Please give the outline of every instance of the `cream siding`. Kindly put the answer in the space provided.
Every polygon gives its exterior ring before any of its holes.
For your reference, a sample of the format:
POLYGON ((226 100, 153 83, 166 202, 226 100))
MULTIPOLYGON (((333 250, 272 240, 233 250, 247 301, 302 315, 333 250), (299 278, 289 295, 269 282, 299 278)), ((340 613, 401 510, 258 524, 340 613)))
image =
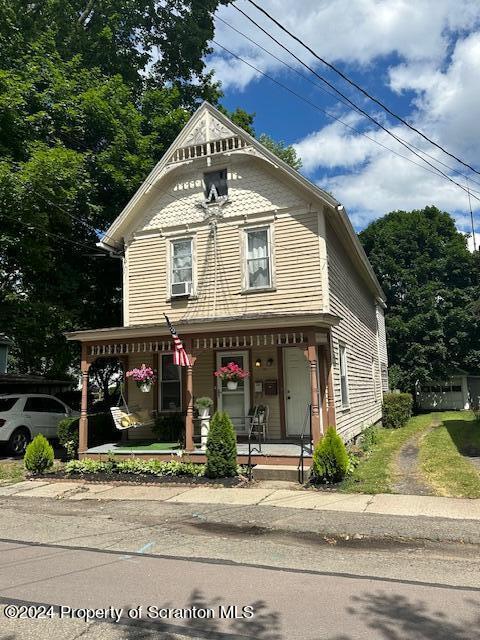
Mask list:
MULTIPOLYGON (((127 401, 130 411, 138 407, 152 411, 154 408, 154 396, 158 391, 158 386, 156 383, 150 392, 146 393, 142 392, 130 377, 127 382, 127 401)), ((148 354, 138 355, 130 354, 128 361, 128 369, 139 368, 143 363, 155 369, 152 354, 148 354)), ((152 434, 150 427, 138 427, 129 429, 126 434, 127 440, 141 440, 151 438, 152 434)))
MULTIPOLYGON (((229 195, 232 204, 225 205, 225 218, 218 220, 215 242, 213 229, 204 223, 191 229, 185 224, 183 235, 194 238, 195 252, 194 295, 189 299, 169 299, 169 243, 173 237, 182 238, 182 229, 169 230, 162 226, 162 232, 134 235, 128 246, 128 321, 131 326, 163 322, 163 313, 167 313, 175 321, 207 317, 222 317, 265 312, 290 313, 294 312, 323 311, 322 294, 321 260, 318 242, 318 214, 304 206, 298 207, 299 197, 259 167, 256 161, 254 170, 250 167, 243 167, 242 188, 230 188, 229 195), (270 226, 272 241, 272 257, 273 291, 243 292, 245 263, 244 248, 245 226, 270 226), (297 204, 297 209, 273 214, 272 209, 283 203, 283 207, 297 204), (243 221, 228 221, 228 217, 242 211, 246 212, 243 221), (259 219, 253 214, 264 211, 266 215, 259 219), (215 245, 217 266, 215 275, 215 245)), ((198 216, 199 207, 189 210, 189 204, 179 207, 177 223, 183 219, 179 210, 190 212, 193 217, 198 216)), ((164 223, 163 212, 154 224, 164 223)), ((202 194, 198 190, 197 203, 202 194)), ((185 184, 196 184, 193 179, 185 184)), ((170 220, 170 212, 164 220, 170 220)), ((165 203, 156 206, 170 206, 165 203)))
POLYGON ((360 433, 364 427, 379 420, 381 416, 381 406, 377 335, 376 308, 374 296, 358 273, 336 234, 330 225, 327 225, 327 245, 331 311, 341 318, 339 325, 331 329, 335 404, 337 429, 346 442, 360 433), (339 343, 345 344, 347 351, 347 367, 349 398, 349 408, 343 409, 341 403, 339 349, 339 343), (375 385, 372 376, 372 357, 376 374, 375 385))

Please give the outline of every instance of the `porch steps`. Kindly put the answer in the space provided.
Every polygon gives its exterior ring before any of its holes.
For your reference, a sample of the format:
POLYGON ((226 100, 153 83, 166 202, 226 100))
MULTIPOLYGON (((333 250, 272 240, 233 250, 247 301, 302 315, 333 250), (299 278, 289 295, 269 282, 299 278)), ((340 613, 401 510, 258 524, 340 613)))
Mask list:
POLYGON ((298 478, 298 473, 297 466, 289 465, 282 465, 260 464, 253 467, 252 471, 254 480, 276 480, 296 482, 298 478))

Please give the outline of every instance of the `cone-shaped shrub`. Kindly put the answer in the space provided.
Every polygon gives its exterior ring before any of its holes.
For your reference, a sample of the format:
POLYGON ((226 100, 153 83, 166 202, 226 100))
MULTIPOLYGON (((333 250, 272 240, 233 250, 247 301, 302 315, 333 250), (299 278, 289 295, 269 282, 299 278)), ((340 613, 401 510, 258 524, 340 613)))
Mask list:
POLYGON ((349 457, 345 445, 333 426, 327 428, 326 432, 323 437, 316 445, 313 455, 313 475, 317 481, 326 482, 337 482, 342 480, 345 476, 349 466, 349 457))
POLYGON ((28 445, 24 457, 24 465, 27 470, 38 475, 53 466, 54 459, 54 452, 52 447, 47 440, 42 434, 38 434, 28 445))
POLYGON ((235 430, 228 414, 223 412, 216 412, 212 418, 208 435, 206 452, 207 460, 205 475, 211 478, 216 478, 229 477, 237 475, 237 461, 236 438, 235 430))

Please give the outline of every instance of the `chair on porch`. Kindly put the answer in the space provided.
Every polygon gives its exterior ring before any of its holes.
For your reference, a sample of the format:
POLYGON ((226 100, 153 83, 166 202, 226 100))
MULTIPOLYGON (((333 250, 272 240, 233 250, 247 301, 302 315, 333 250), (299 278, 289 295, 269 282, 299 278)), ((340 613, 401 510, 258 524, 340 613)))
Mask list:
POLYGON ((116 428, 120 430, 145 426, 153 426, 157 412, 151 411, 145 409, 141 409, 139 405, 132 405, 128 406, 122 391, 120 391, 119 404, 110 408, 112 418, 116 428), (121 406, 120 402, 124 403, 121 406))
POLYGON ((261 449, 261 439, 266 440, 266 434, 268 429, 268 425, 270 409, 268 405, 255 405, 252 409, 247 417, 247 428, 250 438, 256 436, 260 444, 261 449))

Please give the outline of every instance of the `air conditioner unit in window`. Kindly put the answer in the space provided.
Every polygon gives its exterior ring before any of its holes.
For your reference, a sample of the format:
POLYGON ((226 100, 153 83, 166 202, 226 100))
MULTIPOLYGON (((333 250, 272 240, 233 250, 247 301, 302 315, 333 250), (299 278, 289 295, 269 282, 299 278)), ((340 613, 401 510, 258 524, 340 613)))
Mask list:
POLYGON ((181 282, 179 283, 172 283, 171 292, 171 297, 185 297, 190 295, 192 290, 192 282, 181 282))

